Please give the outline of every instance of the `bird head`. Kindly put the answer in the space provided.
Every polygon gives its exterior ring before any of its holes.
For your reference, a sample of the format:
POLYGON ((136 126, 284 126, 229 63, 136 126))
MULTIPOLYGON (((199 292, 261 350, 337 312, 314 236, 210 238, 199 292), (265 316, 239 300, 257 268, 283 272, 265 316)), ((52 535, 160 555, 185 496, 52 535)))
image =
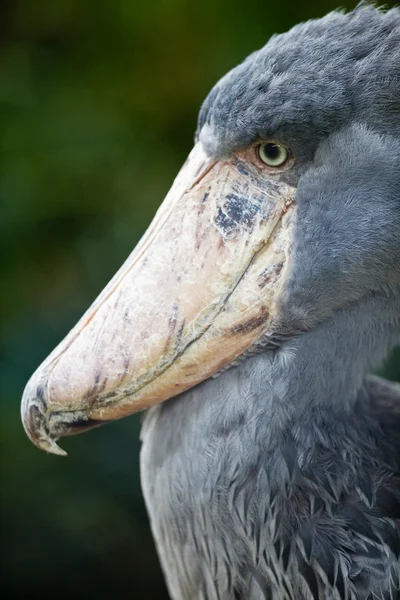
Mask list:
POLYGON ((349 14, 335 12, 275 37, 224 77, 209 94, 200 111, 195 144, 146 234, 113 279, 68 335, 36 371, 25 388, 21 413, 27 434, 37 446, 54 453, 63 453, 54 440, 158 404, 209 378, 252 351, 279 346, 280 340, 314 328, 348 305, 378 292, 398 293, 400 285, 400 9, 387 12, 364 6, 349 14))

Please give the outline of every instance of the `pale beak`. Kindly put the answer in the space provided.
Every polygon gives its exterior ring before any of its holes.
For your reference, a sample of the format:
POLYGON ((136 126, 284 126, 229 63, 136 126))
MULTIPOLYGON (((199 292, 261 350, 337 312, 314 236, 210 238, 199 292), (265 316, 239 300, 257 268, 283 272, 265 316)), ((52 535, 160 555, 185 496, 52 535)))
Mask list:
POLYGON ((27 434, 36 445, 49 452, 65 454, 55 443, 56 438, 78 432, 98 424, 125 416, 168 399, 212 376, 252 346, 267 331, 273 317, 275 301, 282 287, 292 235, 294 189, 276 180, 248 161, 246 151, 218 161, 209 159, 199 142, 194 148, 144 237, 119 271, 74 328, 32 376, 25 389, 22 404, 22 417, 27 434))

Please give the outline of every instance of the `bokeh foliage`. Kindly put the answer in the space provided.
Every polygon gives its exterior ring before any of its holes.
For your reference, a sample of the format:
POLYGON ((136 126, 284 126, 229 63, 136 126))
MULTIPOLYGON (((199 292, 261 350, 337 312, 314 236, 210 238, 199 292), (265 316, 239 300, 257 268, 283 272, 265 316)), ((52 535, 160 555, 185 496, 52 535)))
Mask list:
MULTIPOLYGON (((82 314, 140 238, 191 146, 199 105, 216 80, 253 50, 263 45, 272 33, 283 31, 302 20, 323 15, 337 6, 335 0, 291 0, 275 3, 258 0, 203 0, 199 3, 185 0, 2 0, 0 7, 0 154, 1 338, 1 403, 0 436, 2 448, 2 592, 6 598, 96 597, 165 599, 166 595, 141 496, 138 467, 140 419, 132 417, 63 443, 71 455, 66 461, 37 451, 24 435, 19 416, 20 397, 27 378, 82 314)), ((386 374, 400 380, 400 359, 397 353, 387 367, 386 374)), ((357 3, 346 1, 341 4, 350 9, 357 3)))

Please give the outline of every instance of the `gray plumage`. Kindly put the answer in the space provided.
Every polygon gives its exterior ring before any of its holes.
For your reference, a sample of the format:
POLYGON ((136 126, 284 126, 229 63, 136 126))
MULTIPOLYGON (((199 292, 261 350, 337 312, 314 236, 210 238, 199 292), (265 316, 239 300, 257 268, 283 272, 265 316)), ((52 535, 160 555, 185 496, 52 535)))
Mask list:
POLYGON ((265 349, 198 387, 149 411, 142 430, 142 482, 153 531, 172 599, 177 600, 400 599, 400 385, 368 375, 400 340, 400 9, 383 12, 365 5, 350 14, 336 12, 277 36, 221 80, 207 98, 200 113, 197 135, 209 152, 218 158, 263 139, 276 139, 290 146, 296 157, 296 168, 279 176, 296 186, 297 217, 290 275, 280 302, 274 350, 265 349))

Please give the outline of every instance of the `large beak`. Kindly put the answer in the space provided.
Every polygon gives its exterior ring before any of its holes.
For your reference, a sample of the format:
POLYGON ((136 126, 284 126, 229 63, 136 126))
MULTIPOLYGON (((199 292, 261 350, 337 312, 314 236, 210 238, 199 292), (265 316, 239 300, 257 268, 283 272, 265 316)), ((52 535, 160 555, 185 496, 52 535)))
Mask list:
POLYGON ((32 376, 26 387, 22 402, 22 417, 27 434, 38 447, 53 453, 65 454, 56 444, 55 439, 132 413, 168 399, 212 376, 249 348, 266 332, 273 317, 274 305, 282 285, 292 233, 294 189, 269 177, 247 159, 247 150, 228 159, 216 161, 208 158, 199 142, 192 151, 144 237, 122 267, 78 323, 32 376))

